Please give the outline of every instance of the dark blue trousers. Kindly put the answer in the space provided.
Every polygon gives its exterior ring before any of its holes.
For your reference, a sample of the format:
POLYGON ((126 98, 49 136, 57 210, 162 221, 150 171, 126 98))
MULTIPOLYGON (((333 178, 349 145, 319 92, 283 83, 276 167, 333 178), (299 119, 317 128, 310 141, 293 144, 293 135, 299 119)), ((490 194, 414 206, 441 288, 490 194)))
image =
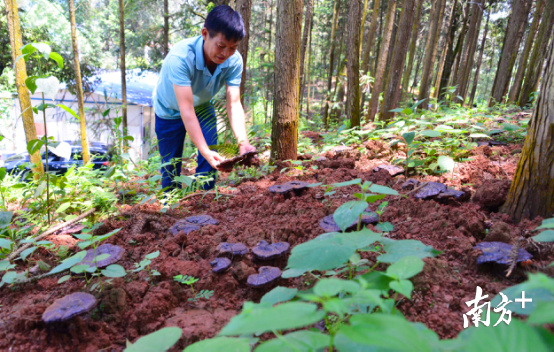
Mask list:
MULTIPOLYGON (((155 115, 155 130, 158 140, 158 146, 162 161, 162 164, 166 164, 161 168, 162 180, 162 186, 167 192, 177 188, 181 188, 181 182, 173 182, 173 178, 181 174, 182 161, 186 130, 182 119, 164 119, 155 115), (168 164, 173 158, 178 160, 173 164, 168 164)), ((208 146, 217 144, 218 136, 215 122, 216 120, 214 107, 210 105, 203 108, 201 113, 196 112, 199 119, 201 129, 208 146)), ((212 173, 215 178, 214 170, 202 155, 198 152, 196 175, 208 176, 212 173)), ((209 182, 204 185, 205 190, 212 189, 215 185, 215 180, 209 182)))

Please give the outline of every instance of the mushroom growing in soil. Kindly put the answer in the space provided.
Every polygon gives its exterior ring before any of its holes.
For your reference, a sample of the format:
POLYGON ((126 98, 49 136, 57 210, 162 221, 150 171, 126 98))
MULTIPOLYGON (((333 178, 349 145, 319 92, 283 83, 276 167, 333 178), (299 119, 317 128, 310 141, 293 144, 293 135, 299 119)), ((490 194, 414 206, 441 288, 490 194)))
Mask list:
POLYGON ((77 292, 56 300, 44 312, 42 316, 42 320, 47 323, 62 322, 84 313, 88 312, 96 305, 96 300, 93 295, 81 292, 77 292))
POLYGON ((384 165, 379 165, 373 169, 373 172, 377 172, 381 170, 382 169, 387 170, 391 177, 393 177, 401 174, 405 172, 404 168, 394 165, 386 165, 382 164, 384 165))
POLYGON ((191 232, 199 229, 204 226, 209 225, 217 225, 218 221, 214 219, 211 216, 203 214, 205 215, 201 215, 191 216, 186 218, 178 221, 170 228, 171 233, 175 236, 181 231, 184 231, 187 235, 191 232))
POLYGON ((293 186, 287 183, 286 183, 282 185, 274 185, 269 187, 268 190, 272 193, 284 194, 289 192, 293 190, 294 189, 293 186))
POLYGON ((240 243, 232 243, 222 242, 217 246, 217 250, 218 250, 220 254, 230 254, 234 256, 241 256, 246 254, 250 251, 249 250, 244 244, 240 243))
POLYGON ((215 261, 209 262, 212 267, 212 271, 215 273, 220 273, 225 271, 230 267, 232 263, 230 259, 223 257, 219 257, 214 260, 215 261))
MULTIPOLYGON (((326 232, 341 232, 339 227, 334 220, 333 213, 321 219, 319 222, 320 227, 326 232)), ((361 219, 361 223, 365 225, 370 224, 377 224, 379 221, 379 217, 377 213, 373 212, 372 213, 368 208, 362 215, 361 219)), ((353 230, 357 229, 358 221, 356 220, 345 230, 353 230)))
POLYGON ((436 182, 428 182, 428 184, 422 188, 416 193, 414 197, 417 199, 427 199, 432 198, 436 196, 442 192, 446 191, 447 189, 446 185, 436 182))
MULTIPOLYGON (((115 263, 120 260, 123 256, 125 252, 123 248, 115 245, 109 244, 103 244, 96 248, 96 258, 104 254, 108 254, 110 256, 101 260, 96 260, 96 267, 101 268, 115 263)), ((94 261, 95 257, 95 253, 94 249, 89 249, 83 259, 78 265, 89 265, 89 268, 94 268, 95 264, 94 261)))
POLYGON ((254 255, 257 259, 264 260, 268 260, 280 257, 286 253, 290 248, 290 244, 286 242, 280 242, 269 244, 263 240, 258 243, 258 244, 252 251, 254 255))
MULTIPOLYGON (((477 258, 477 263, 480 264, 487 262, 495 262, 499 264, 510 265, 512 262, 512 254, 513 246, 502 242, 481 242, 474 247, 480 249, 484 254, 477 258)), ((522 248, 519 248, 518 252, 517 261, 518 262, 526 261, 531 259, 532 255, 522 248)))
POLYGON ((279 268, 267 266, 263 266, 258 269, 258 274, 254 274, 249 276, 247 280, 247 285, 254 287, 262 287, 271 283, 275 281, 281 277, 281 271, 279 268))

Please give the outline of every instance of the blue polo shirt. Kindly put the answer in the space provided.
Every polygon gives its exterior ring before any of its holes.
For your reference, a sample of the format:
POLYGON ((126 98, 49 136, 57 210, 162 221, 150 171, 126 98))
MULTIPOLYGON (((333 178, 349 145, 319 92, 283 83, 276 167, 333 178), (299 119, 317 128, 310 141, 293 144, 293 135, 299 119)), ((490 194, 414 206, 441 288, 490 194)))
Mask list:
POLYGON ((181 40, 172 48, 164 60, 153 98, 155 114, 161 118, 168 119, 181 119, 180 113, 174 90, 173 85, 192 87, 194 102, 195 107, 210 101, 218 92, 224 84, 239 87, 241 81, 243 66, 242 57, 238 51, 217 67, 212 75, 204 62, 203 47, 204 39, 200 36, 181 40))

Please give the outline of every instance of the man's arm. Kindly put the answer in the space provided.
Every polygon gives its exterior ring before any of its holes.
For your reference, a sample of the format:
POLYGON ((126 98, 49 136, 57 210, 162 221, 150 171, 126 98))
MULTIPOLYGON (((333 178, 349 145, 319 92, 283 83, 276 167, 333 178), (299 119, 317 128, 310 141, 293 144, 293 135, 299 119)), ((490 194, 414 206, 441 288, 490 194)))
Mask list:
POLYGON ((204 137, 197 117, 194 109, 192 87, 178 86, 173 84, 174 89, 181 116, 185 126, 185 128, 193 143, 198 149, 200 153, 208 162, 212 167, 216 168, 216 165, 225 159, 216 152, 209 149, 204 137))
POLYGON ((239 150, 241 155, 247 152, 256 150, 256 148, 251 145, 248 140, 248 136, 246 132, 245 117, 244 111, 240 99, 240 87, 232 86, 227 85, 226 94, 227 105, 226 106, 232 130, 239 144, 239 150))

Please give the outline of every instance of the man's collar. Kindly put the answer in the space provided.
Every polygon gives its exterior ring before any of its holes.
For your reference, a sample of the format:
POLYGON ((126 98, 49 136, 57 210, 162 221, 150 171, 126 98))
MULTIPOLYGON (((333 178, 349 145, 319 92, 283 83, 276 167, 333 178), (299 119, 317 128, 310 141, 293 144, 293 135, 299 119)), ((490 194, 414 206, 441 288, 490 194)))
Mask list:
MULTIPOLYGON (((196 68, 199 70, 203 71, 206 67, 204 59, 203 48, 204 41, 202 36, 200 35, 196 43, 195 51, 196 53, 196 68)), ((221 64, 217 66, 220 68, 227 68, 229 65, 229 61, 231 57, 230 57, 221 64)))

